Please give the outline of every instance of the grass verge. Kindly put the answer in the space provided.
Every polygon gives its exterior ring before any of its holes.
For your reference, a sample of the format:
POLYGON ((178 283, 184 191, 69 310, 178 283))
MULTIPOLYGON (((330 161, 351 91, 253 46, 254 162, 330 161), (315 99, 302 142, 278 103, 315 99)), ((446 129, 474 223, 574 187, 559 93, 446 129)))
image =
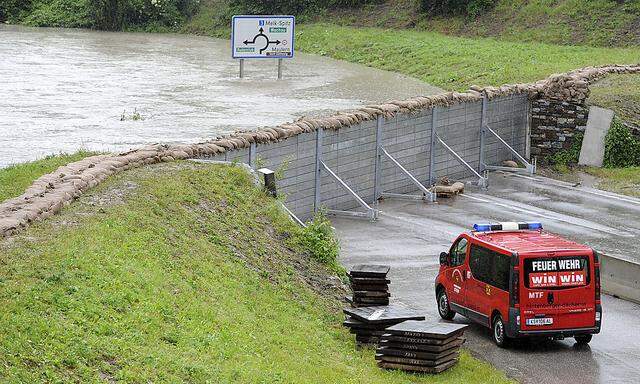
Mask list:
POLYGON ((0 380, 11 382, 135 382, 356 383, 456 383, 460 382, 507 383, 503 374, 464 353, 458 366, 440 376, 417 376, 377 369, 372 350, 355 351, 353 338, 341 325, 340 282, 326 265, 311 258, 315 241, 303 241, 304 231, 291 222, 272 199, 253 186, 251 178, 242 168, 180 162, 144 167, 119 174, 79 199, 56 217, 33 226, 18 235, 0 242, 0 350, 0 380))
POLYGON ((640 74, 625 74, 623 75, 611 75, 596 83, 591 86, 591 93, 588 104, 595 105, 614 110, 616 116, 626 123, 640 130, 640 74))
POLYGON ((640 167, 616 168, 598 168, 590 167, 583 170, 587 173, 598 178, 597 188, 613 192, 636 197, 640 197, 640 167))
POLYGON ((521 43, 502 41, 489 38, 469 38, 445 36, 437 33, 412 30, 390 30, 374 28, 359 28, 322 24, 303 24, 298 27, 297 46, 301 51, 328 56, 381 69, 402 73, 448 90, 466 90, 471 85, 500 85, 508 83, 537 81, 554 73, 563 72, 586 66, 616 63, 624 64, 640 62, 640 49, 604 48, 577 46, 562 46, 537 43, 521 43))
POLYGON ((41 176, 52 172, 59 167, 67 164, 71 162, 77 161, 89 156, 95 155, 97 153, 82 150, 71 154, 61 154, 48 156, 42 159, 30 162, 13 165, 5 168, 0 168, 0 202, 21 195, 35 180, 41 176))

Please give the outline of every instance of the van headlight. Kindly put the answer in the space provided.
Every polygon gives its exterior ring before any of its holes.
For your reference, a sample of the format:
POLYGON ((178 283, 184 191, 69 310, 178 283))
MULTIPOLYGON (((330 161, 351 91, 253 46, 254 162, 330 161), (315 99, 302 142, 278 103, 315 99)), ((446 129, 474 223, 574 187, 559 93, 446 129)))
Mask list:
POLYGON ((595 321, 597 322, 601 321, 601 312, 595 312, 595 321))

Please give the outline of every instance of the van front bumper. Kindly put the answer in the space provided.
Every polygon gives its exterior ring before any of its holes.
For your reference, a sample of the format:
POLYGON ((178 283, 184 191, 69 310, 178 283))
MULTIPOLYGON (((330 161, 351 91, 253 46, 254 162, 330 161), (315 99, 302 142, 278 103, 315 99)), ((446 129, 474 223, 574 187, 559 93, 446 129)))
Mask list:
MULTIPOLYGON (((511 338, 534 337, 548 337, 561 339, 569 337, 573 337, 583 335, 598 334, 601 329, 601 323, 602 317, 600 321, 596 321, 595 327, 578 328, 568 329, 538 330, 529 330, 525 331, 520 329, 520 325, 517 322, 517 317, 520 313, 518 308, 509 308, 509 321, 506 327, 506 335, 511 338)), ((596 312, 602 313, 601 305, 596 305, 596 312)))

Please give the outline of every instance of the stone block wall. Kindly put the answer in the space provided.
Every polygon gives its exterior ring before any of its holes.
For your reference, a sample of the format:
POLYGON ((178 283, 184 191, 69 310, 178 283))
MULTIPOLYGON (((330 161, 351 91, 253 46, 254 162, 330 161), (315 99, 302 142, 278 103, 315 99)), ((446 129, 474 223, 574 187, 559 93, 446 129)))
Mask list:
POLYGON ((539 157, 539 161, 544 162, 557 152, 570 149, 577 134, 585 131, 588 118, 589 108, 583 103, 575 103, 559 100, 547 98, 540 98, 532 101, 531 108, 531 130, 530 134, 531 142, 531 155, 539 157))

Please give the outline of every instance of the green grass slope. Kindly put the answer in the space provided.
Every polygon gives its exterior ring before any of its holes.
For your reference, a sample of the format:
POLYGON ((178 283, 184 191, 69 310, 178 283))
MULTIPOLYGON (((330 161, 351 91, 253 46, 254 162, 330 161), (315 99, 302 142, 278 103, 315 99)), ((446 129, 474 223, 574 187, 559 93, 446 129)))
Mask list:
MULTIPOLYGON (((378 3, 370 4, 357 9, 346 9, 330 11, 328 18, 338 23, 357 26, 399 28, 414 28, 435 31, 447 34, 475 37, 495 37, 506 40, 572 45, 621 46, 640 46, 640 1, 634 0, 621 1, 611 0, 497 0, 491 10, 476 17, 460 16, 436 16, 419 13, 419 0, 389 0, 378 3)), ((320 20, 328 20, 323 15, 320 20)))
POLYGON ((52 172, 59 167, 89 156, 95 155, 96 153, 85 151, 79 151, 71 154, 61 154, 48 156, 42 159, 30 162, 17 164, 4 168, 0 168, 0 202, 20 195, 31 185, 33 181, 41 176, 52 172))
POLYGON ((596 83, 591 86, 591 95, 588 101, 589 104, 611 109, 616 113, 616 116, 630 126, 640 129, 640 75, 636 74, 627 74, 623 75, 612 75, 596 83))
POLYGON ((562 46, 537 43, 523 43, 502 41, 490 38, 469 38, 448 36, 436 33, 413 30, 394 30, 375 28, 360 28, 327 24, 305 24, 298 27, 297 48, 305 52, 330 56, 335 58, 408 75, 448 90, 466 90, 471 85, 501 85, 506 83, 531 82, 544 78, 553 73, 563 72, 586 66, 616 63, 631 64, 640 62, 640 48, 603 48, 579 46, 562 46))
POLYGON ((463 353, 460 365, 442 375, 432 377, 382 371, 376 367, 372 349, 356 351, 353 338, 341 325, 339 285, 326 265, 316 262, 306 234, 279 210, 276 202, 253 186, 251 177, 242 168, 180 162, 133 169, 110 179, 49 220, 35 225, 20 234, 0 242, 0 382, 95 382, 292 383, 507 383, 503 374, 463 353))

